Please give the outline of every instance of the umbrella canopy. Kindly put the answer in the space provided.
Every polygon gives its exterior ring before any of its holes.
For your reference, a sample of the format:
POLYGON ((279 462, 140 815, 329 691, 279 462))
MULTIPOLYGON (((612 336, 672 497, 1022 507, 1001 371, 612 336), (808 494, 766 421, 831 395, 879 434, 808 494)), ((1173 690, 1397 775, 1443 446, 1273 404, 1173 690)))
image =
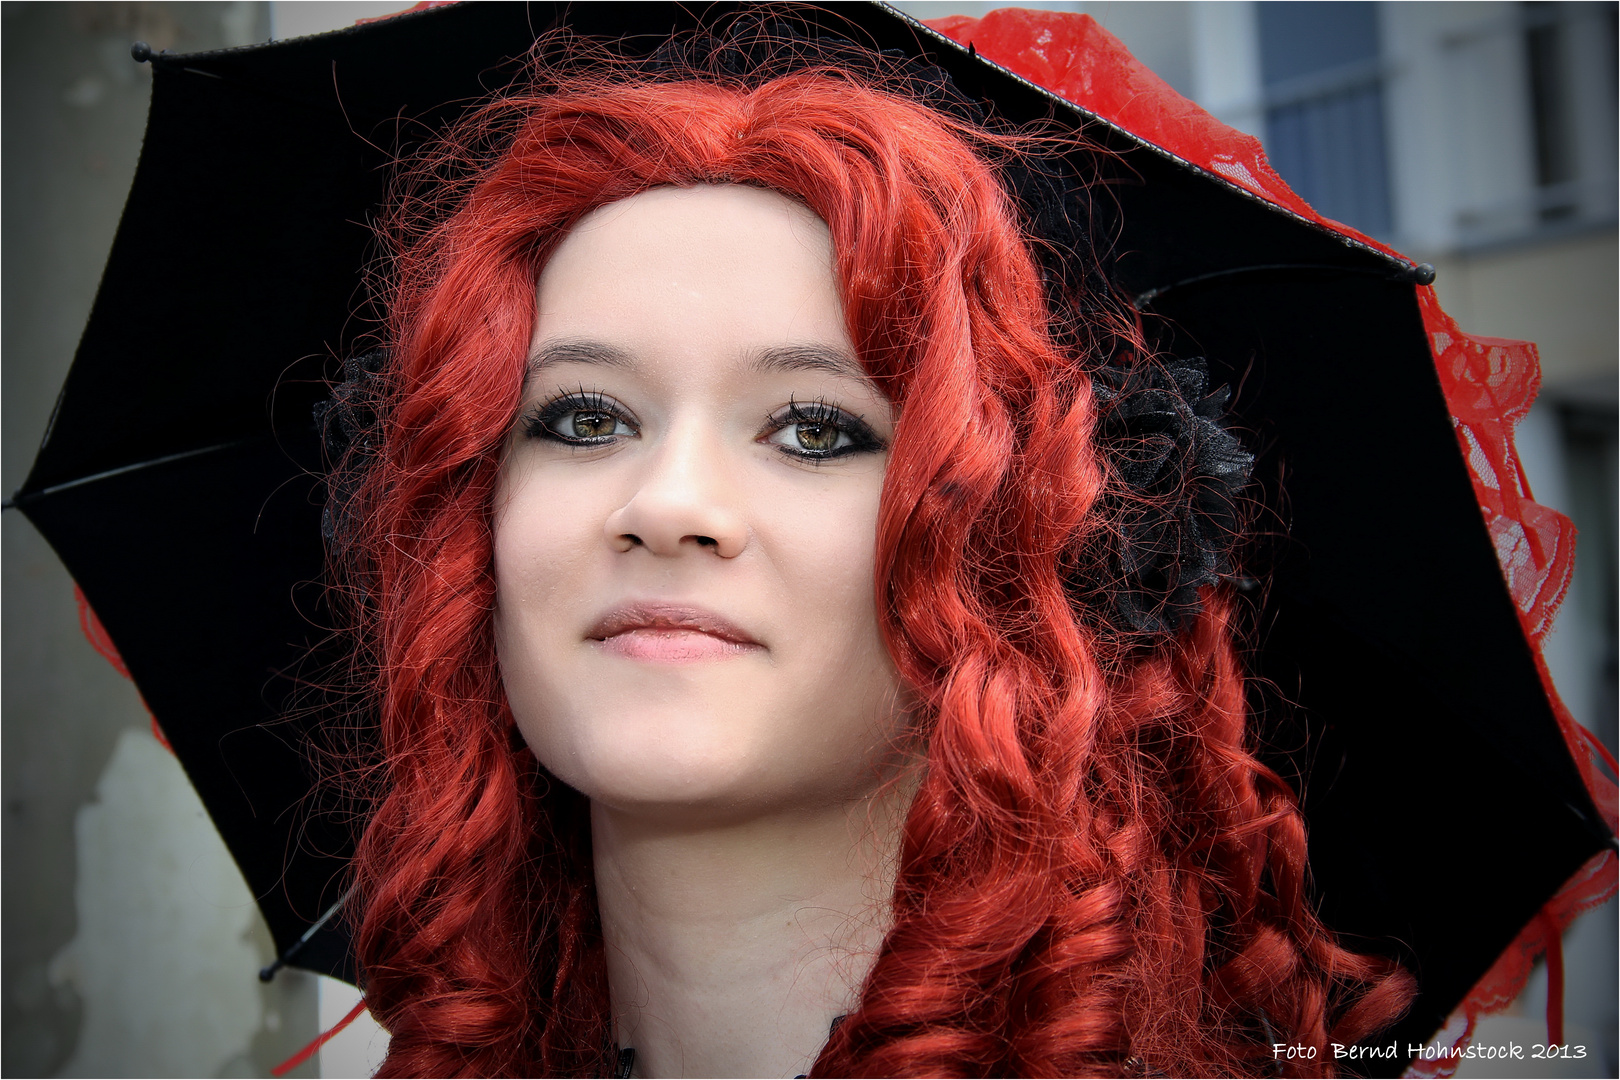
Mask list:
MULTIPOLYGON (((368 224, 395 156, 520 74, 535 38, 558 25, 647 52, 674 32, 721 20, 747 4, 454 5, 312 38, 212 53, 155 57, 152 108, 141 162, 90 320, 38 458, 15 503, 42 530, 86 593, 238 861, 280 948, 300 967, 355 978, 341 919, 308 932, 340 896, 353 836, 343 815, 318 803, 310 733, 342 707, 319 696, 322 669, 341 654, 322 592, 320 444, 312 415, 349 344, 366 332, 362 275, 375 246, 368 224)), ((1255 474, 1278 523, 1253 658, 1270 762, 1299 785, 1309 823, 1311 856, 1324 921, 1363 947, 1393 952, 1418 975, 1423 993, 1396 1037, 1424 1040, 1559 886, 1611 839, 1566 748, 1488 532, 1433 361, 1416 283, 1426 272, 1359 237, 1287 208, 1042 89, 881 4, 801 10, 806 26, 924 59, 948 71, 960 90, 1013 122, 1054 116, 1079 128, 1103 150, 1079 165, 1110 193, 1096 204, 1116 283, 1149 314, 1169 351, 1208 356, 1213 378, 1239 388, 1234 412, 1258 457, 1255 474)))

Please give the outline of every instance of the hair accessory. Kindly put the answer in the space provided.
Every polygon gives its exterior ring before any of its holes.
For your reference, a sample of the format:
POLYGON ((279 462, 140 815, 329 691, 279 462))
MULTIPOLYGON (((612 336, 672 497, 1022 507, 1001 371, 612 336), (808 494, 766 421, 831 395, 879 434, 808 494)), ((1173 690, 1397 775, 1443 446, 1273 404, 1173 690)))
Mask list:
POLYGON ((1099 416, 1093 438, 1114 480, 1102 507, 1112 525, 1074 555, 1068 574, 1070 597, 1110 635, 1130 645, 1152 646, 1177 632, 1202 609, 1198 589, 1231 574, 1231 554, 1243 532, 1236 497, 1248 481, 1254 458, 1221 423, 1231 394, 1226 386, 1210 389, 1206 359, 1145 354, 1130 337, 1117 332, 1122 314, 1135 315, 1134 307, 1111 282, 1097 244, 1089 189, 1067 158, 1018 158, 1001 168, 1002 179, 1018 205, 1048 299, 1053 339, 1087 365, 1099 416))
POLYGON ((354 501, 380 443, 384 377, 390 353, 385 347, 376 347, 343 361, 344 381, 333 388, 332 397, 313 406, 314 421, 320 432, 330 471, 327 478, 328 500, 322 514, 322 536, 339 551, 346 549, 358 523, 354 501))
POLYGON ((1236 495, 1247 482, 1254 459, 1219 422, 1230 394, 1225 386, 1210 391, 1203 357, 1139 361, 1127 367, 1105 365, 1091 375, 1099 410, 1097 440, 1117 483, 1102 499, 1113 528, 1101 530, 1092 546, 1081 552, 1068 576, 1072 596, 1103 615, 1109 627, 1138 644, 1175 632, 1200 611, 1199 587, 1216 583, 1231 572, 1230 553, 1241 533, 1236 495))

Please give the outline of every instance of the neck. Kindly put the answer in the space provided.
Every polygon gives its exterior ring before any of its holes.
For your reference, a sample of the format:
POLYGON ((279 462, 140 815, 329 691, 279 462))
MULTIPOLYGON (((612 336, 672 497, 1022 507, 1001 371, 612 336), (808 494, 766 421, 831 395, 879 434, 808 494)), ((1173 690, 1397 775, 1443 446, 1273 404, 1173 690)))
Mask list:
POLYGON ((912 790, 905 784, 853 803, 702 828, 670 823, 656 814, 629 813, 592 803, 593 854, 617 1044, 635 1049, 635 1076, 795 1076, 809 1072, 835 1018, 851 1011, 887 928, 899 833, 912 790))

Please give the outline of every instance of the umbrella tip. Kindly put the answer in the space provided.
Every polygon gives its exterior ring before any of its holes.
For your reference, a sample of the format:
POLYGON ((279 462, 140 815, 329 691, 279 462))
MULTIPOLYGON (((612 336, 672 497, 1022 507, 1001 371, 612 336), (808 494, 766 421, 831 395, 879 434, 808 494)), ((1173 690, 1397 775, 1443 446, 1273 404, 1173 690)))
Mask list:
POLYGON ((137 41, 131 44, 130 52, 133 59, 138 63, 145 63, 150 61, 153 55, 153 51, 148 43, 142 41, 137 41))
POLYGON ((1406 280, 1421 286, 1431 286, 1437 277, 1435 266, 1427 263, 1418 263, 1407 268, 1402 276, 1406 280))

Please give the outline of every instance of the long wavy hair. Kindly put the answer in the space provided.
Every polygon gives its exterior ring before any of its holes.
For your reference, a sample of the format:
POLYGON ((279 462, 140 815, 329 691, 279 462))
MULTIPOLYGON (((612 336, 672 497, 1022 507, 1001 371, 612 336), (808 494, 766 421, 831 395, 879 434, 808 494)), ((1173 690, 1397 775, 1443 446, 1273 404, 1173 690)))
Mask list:
POLYGON ((757 80, 568 74, 483 106, 407 173, 395 196, 386 331, 392 353, 380 451, 358 494, 345 570, 364 599, 359 619, 381 721, 380 790, 355 858, 359 958, 369 1007, 393 1038, 381 1075, 600 1075, 612 1040, 585 799, 545 774, 514 729, 493 646, 492 502, 502 442, 518 409, 540 268, 572 225, 593 209, 661 185, 752 184, 798 199, 829 225, 847 326, 867 371, 898 408, 875 540, 880 626, 901 675, 915 692, 926 769, 904 825, 889 929, 854 1009, 820 1052, 813 1075, 1081 1075, 1322 1073, 1330 1041, 1354 1043, 1397 1018, 1411 981, 1387 961, 1347 952, 1319 922, 1308 899, 1305 830, 1291 790, 1255 757, 1230 599, 1205 586, 1197 613, 1151 648, 1124 639, 1076 598, 1076 560, 1117 528, 1122 482, 1099 452, 1092 372, 1102 360, 1152 362, 1129 308, 1081 283, 1052 292, 998 167, 1021 154, 1019 142, 848 72, 813 68, 757 80), (1273 1042, 1316 1048, 1314 1062, 1274 1056, 1273 1042))

